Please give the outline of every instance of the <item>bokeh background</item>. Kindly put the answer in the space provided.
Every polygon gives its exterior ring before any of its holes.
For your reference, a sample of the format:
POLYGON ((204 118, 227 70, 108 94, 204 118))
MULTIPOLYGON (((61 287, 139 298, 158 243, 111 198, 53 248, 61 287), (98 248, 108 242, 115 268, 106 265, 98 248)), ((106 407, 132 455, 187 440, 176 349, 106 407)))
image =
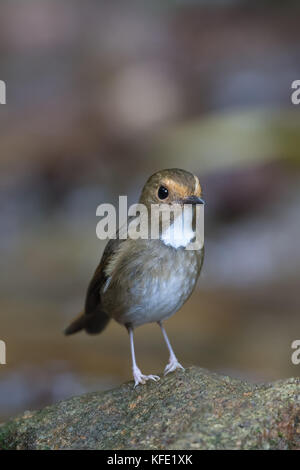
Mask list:
MULTIPOLYGON (((83 392, 110 388, 131 379, 130 350, 126 331, 112 322, 101 336, 76 335, 65 339, 61 331, 82 308, 87 285, 106 244, 96 238, 96 207, 103 202, 117 203, 119 195, 128 194, 130 204, 136 202, 145 179, 160 168, 179 167, 197 173, 202 184, 206 201, 206 260, 197 290, 182 310, 167 322, 167 330, 180 361, 187 366, 194 364, 245 379, 259 382, 299 375, 299 367, 291 363, 291 341, 300 338, 299 297, 300 251, 299 247, 300 167, 300 108, 291 103, 291 83, 300 77, 300 12, 296 2, 196 1, 122 1, 2 0, 0 8, 0 78, 7 83, 7 105, 0 105, 0 246, 1 268, 0 303, 0 338, 7 344, 7 365, 0 365, 0 419, 83 392)), ((136 330, 136 349, 139 366, 146 373, 159 373, 167 363, 168 353, 157 325, 147 325, 136 330)))

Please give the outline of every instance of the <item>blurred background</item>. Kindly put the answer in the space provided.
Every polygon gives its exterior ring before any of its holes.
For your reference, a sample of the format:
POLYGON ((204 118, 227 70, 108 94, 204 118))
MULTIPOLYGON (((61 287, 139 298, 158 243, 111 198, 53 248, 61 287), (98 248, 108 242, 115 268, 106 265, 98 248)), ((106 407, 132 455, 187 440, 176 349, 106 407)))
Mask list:
MULTIPOLYGON (((219 1, 120 1, 16 0, 0 2, 0 78, 7 84, 7 105, 0 105, 0 203, 1 233, 0 338, 7 344, 7 365, 0 365, 0 419, 87 391, 111 388, 131 379, 130 349, 126 330, 112 322, 102 335, 93 337, 83 333, 66 338, 61 331, 82 308, 87 286, 106 244, 96 238, 96 207, 103 202, 117 203, 119 195, 127 194, 130 204, 136 202, 146 178, 159 169, 178 166, 199 175, 207 202, 205 215, 206 257, 198 288, 184 308, 166 323, 166 327, 178 358, 186 367, 193 364, 244 379, 259 382, 299 375, 299 367, 291 363, 291 342, 300 337, 299 296, 300 255, 299 245, 300 167, 300 108, 291 103, 291 83, 300 78, 300 11, 295 2, 225 0, 219 1)), ((136 330, 136 351, 139 364, 144 373, 157 373, 165 367, 169 356, 157 325, 147 325, 136 330)))

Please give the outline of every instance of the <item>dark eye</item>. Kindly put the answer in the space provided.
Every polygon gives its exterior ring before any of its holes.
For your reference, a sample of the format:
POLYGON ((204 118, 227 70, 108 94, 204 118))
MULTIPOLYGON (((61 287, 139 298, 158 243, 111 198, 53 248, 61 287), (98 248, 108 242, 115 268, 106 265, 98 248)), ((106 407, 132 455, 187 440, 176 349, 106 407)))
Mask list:
POLYGON ((158 195, 159 199, 165 199, 167 198, 169 193, 167 188, 163 186, 160 186, 158 190, 158 195))

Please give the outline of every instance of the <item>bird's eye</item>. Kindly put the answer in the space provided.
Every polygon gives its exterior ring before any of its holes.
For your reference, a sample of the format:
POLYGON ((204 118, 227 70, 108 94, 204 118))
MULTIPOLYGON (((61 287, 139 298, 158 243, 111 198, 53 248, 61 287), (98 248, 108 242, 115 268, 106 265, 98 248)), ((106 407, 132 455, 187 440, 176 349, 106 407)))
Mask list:
POLYGON ((159 199, 166 199, 168 197, 169 193, 168 189, 166 187, 162 186, 160 186, 158 190, 158 195, 159 199))

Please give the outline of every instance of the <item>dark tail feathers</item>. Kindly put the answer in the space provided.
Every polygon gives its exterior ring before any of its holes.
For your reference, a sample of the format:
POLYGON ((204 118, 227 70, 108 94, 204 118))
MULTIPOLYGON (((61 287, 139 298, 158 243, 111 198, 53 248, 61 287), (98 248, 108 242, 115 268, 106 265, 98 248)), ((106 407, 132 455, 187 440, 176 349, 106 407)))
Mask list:
POLYGON ((87 333, 92 334, 96 334, 101 332, 105 328, 108 323, 110 319, 107 314, 101 311, 97 310, 91 314, 86 314, 81 312, 79 316, 65 329, 64 334, 66 335, 70 335, 80 331, 84 329, 87 333))

